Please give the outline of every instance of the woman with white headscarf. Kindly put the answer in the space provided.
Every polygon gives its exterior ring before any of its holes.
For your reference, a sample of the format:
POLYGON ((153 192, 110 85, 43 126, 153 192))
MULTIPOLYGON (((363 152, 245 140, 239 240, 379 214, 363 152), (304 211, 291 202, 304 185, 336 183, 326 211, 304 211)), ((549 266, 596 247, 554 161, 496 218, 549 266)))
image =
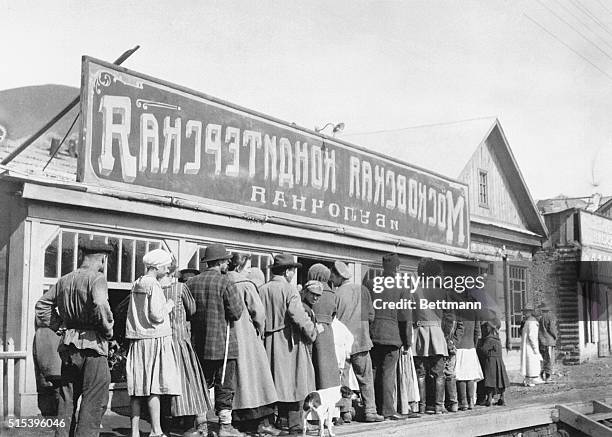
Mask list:
POLYGON ((170 299, 166 299, 159 280, 167 274, 172 258, 167 251, 156 249, 144 255, 145 275, 136 280, 131 291, 126 324, 126 339, 131 340, 126 362, 126 370, 128 393, 131 397, 131 437, 139 437, 139 428, 141 401, 146 396, 151 420, 151 430, 150 437, 164 436, 161 426, 160 415, 160 395, 181 395, 180 373, 177 366, 169 315, 175 303, 170 299))

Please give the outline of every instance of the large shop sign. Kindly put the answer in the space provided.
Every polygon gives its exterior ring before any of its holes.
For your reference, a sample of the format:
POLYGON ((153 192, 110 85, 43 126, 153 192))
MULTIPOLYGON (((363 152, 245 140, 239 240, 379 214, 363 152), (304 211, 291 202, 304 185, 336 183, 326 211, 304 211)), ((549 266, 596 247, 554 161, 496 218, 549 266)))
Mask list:
POLYGON ((469 210, 466 186, 450 179, 428 173, 379 154, 362 149, 184 88, 100 61, 85 57, 83 63, 82 105, 84 153, 79 154, 79 181, 110 187, 143 191, 176 196, 205 203, 292 220, 304 224, 340 226, 369 238, 390 237, 404 244, 433 246, 443 251, 467 253, 469 249, 469 210))

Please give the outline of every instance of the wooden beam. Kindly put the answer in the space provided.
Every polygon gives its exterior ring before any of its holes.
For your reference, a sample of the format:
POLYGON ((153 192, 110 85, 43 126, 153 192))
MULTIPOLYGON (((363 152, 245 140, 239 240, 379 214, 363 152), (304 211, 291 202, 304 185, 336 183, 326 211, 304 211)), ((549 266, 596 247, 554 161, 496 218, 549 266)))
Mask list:
POLYGON ((592 437, 610 437, 612 434, 612 429, 589 418, 589 416, 581 413, 573 409, 563 405, 558 405, 557 407, 559 411, 559 421, 563 422, 584 433, 592 437))

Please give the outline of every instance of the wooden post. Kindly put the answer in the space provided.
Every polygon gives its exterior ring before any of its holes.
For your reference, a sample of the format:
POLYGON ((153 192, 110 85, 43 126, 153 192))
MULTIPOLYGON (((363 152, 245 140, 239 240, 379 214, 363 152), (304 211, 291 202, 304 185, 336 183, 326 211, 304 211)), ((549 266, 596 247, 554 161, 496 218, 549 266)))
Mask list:
MULTIPOLYGON (((5 417, 4 398, 5 393, 4 386, 4 359, 0 357, 0 419, 3 419, 5 417)), ((0 353, 4 352, 4 342, 0 339, 0 353)))
MULTIPOLYGON (((14 417, 14 407, 15 389, 14 385, 15 381, 14 368, 14 358, 8 358, 7 363, 7 417, 14 417)), ((8 343, 7 352, 14 352, 14 342, 12 338, 8 338, 8 343)))

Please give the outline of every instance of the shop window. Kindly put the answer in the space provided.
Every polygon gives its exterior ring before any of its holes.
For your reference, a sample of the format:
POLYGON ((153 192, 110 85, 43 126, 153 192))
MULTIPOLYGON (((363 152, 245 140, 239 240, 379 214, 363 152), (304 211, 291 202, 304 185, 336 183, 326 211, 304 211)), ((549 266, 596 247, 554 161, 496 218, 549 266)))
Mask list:
POLYGON ((479 205, 483 207, 489 207, 488 184, 488 175, 485 170, 479 169, 478 172, 479 177, 478 192, 479 205))
POLYGON ((58 270, 58 254, 59 236, 52 240, 45 250, 44 263, 44 277, 59 277, 58 270))
POLYGON ((107 258, 106 273, 109 286, 116 284, 119 288, 130 288, 133 281, 144 274, 144 267, 142 263, 142 258, 147 251, 159 248, 166 248, 161 240, 125 238, 121 235, 86 232, 79 232, 65 229, 61 229, 58 234, 45 249, 44 262, 44 276, 47 280, 56 279, 76 269, 80 262, 78 258, 78 242, 83 239, 95 240, 109 244, 114 248, 107 258))
POLYGON ((511 315, 511 339, 514 341, 520 341, 521 335, 520 329, 522 322, 522 310, 526 303, 526 269, 523 267, 513 266, 509 266, 509 282, 512 314, 511 315))
POLYGON ((77 234, 73 232, 61 232, 61 251, 62 255, 61 260, 61 275, 64 275, 74 270, 73 266, 75 265, 77 254, 74 247, 78 244, 76 240, 77 234))

